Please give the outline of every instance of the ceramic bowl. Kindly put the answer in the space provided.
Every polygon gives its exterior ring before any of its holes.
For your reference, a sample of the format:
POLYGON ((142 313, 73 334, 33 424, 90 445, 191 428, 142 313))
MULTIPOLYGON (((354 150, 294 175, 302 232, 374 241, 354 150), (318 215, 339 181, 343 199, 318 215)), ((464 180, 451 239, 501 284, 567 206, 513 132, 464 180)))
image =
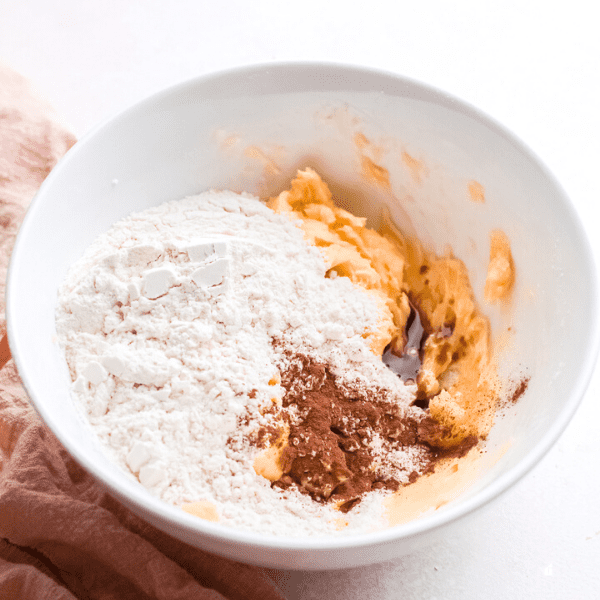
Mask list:
POLYGON ((11 260, 7 296, 9 342, 23 382, 37 411, 73 457, 119 500, 154 526, 192 545, 242 561, 280 568, 326 569, 359 565, 390 559, 449 534, 473 512, 509 488, 547 453, 575 412, 593 371, 598 345, 598 289, 591 251, 575 209, 552 175, 520 140, 480 111, 440 91, 397 75, 349 66, 322 64, 273 64, 248 67, 200 77, 158 93, 102 124, 77 143, 48 176, 26 215, 11 260), (156 499, 107 460, 85 426, 72 398, 66 364, 57 343, 54 316, 58 289, 69 267, 98 235, 127 214, 212 188, 243 190, 267 196, 285 187, 297 167, 309 165, 317 167, 351 209, 378 227, 385 206, 395 224, 416 234, 440 254, 449 248, 466 263, 477 299, 490 319, 499 353, 499 371, 509 387, 529 377, 527 392, 498 419, 487 442, 487 455, 496 457, 482 466, 471 484, 423 515, 403 524, 369 534, 311 538, 284 538, 240 531, 202 520, 156 499), (511 242, 517 277, 510 306, 487 305, 482 297, 488 262, 490 231, 503 230, 511 242), (375 175, 387 173, 389 185, 375 175))

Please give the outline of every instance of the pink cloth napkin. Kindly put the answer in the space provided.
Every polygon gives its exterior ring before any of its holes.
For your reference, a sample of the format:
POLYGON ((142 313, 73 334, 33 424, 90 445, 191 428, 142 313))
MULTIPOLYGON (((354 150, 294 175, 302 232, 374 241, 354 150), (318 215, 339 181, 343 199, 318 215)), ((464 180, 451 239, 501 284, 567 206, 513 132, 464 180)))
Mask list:
MULTIPOLYGON (((231 599, 282 600, 282 596, 262 570, 203 552, 178 541, 142 521, 113 499, 70 456, 36 414, 28 401, 13 362, 9 360, 0 371, 0 599, 129 599, 202 600, 231 599)), ((15 236, 28 204, 40 184, 59 159, 76 140, 57 123, 49 108, 36 98, 23 78, 0 65, 0 341, 5 333, 4 295, 6 271, 15 236)))

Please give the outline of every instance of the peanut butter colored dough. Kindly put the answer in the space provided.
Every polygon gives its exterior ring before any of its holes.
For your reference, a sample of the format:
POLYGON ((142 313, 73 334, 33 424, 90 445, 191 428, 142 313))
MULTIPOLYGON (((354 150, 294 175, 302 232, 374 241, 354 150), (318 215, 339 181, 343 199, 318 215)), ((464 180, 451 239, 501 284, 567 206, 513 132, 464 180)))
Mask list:
POLYGON ((485 286, 485 301, 492 302, 505 301, 509 299, 511 294, 515 279, 515 269, 509 241, 505 233, 498 230, 493 230, 490 236, 490 259, 485 286))
POLYGON ((485 203, 485 190, 483 186, 478 182, 473 180, 468 183, 468 190, 470 198, 473 202, 482 204, 485 203))
POLYGON ((512 443, 508 441, 504 446, 488 451, 483 452, 476 447, 471 449, 468 454, 460 458, 448 458, 437 464, 434 471, 423 476, 412 484, 402 488, 384 500, 384 507, 389 525, 394 526, 408 522, 439 509, 456 499, 476 482, 481 474, 493 466, 503 456, 512 443))
POLYGON ((416 240, 407 238, 388 222, 380 233, 366 227, 366 220, 335 206, 329 189, 314 170, 307 168, 292 181, 290 189, 271 199, 268 204, 275 212, 287 214, 294 220, 299 220, 308 242, 320 248, 329 266, 328 276, 333 272, 350 280, 375 295, 386 311, 378 330, 365 333, 373 353, 381 355, 388 346, 401 353, 405 342, 404 331, 411 310, 410 303, 416 306, 428 336, 424 346, 422 367, 418 379, 418 398, 428 399, 431 416, 447 428, 444 438, 436 441, 437 445, 450 447, 458 444, 470 436, 485 437, 492 425, 500 388, 495 368, 491 361, 489 321, 478 311, 465 265, 451 254, 440 257, 427 250, 416 240))
POLYGON ((277 440, 270 445, 265 451, 256 456, 253 466, 256 473, 272 482, 281 478, 284 473, 281 461, 281 457, 284 447, 288 444, 289 427, 286 426, 284 430, 277 440))
POLYGON ((215 506, 210 502, 205 500, 192 503, 183 504, 181 508, 188 513, 208 521, 216 522, 220 520, 215 506))

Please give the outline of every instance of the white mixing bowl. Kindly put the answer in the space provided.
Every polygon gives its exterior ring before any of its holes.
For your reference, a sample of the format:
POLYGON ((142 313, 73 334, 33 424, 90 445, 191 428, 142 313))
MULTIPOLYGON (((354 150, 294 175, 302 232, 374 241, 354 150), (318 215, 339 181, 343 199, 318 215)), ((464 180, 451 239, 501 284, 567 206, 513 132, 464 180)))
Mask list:
POLYGON ((313 64, 283 64, 248 67, 195 79, 155 95, 97 128, 74 146, 48 177, 31 205, 19 234, 10 268, 7 297, 9 343, 27 392, 40 415, 73 457, 126 506, 152 524, 189 544, 236 559, 279 568, 322 569, 354 566, 393 558, 461 527, 463 519, 515 483, 549 450, 569 421, 585 391, 594 366, 598 344, 598 289, 592 255, 580 222, 564 192, 540 161, 514 136, 474 108, 429 87, 396 75, 348 66, 313 64), (284 187, 297 166, 315 165, 341 192, 362 189, 350 201, 351 208, 377 224, 384 202, 399 226, 411 228, 440 253, 449 245, 466 264, 478 299, 491 320, 495 337, 506 341, 499 368, 504 378, 531 377, 526 394, 496 424, 487 443, 488 454, 500 457, 488 463, 468 490, 442 507, 408 523, 366 535, 291 539, 243 532, 196 518, 155 498, 109 463, 88 433, 70 395, 66 363, 57 344, 54 318, 57 290, 68 269, 95 238, 126 214, 214 187, 269 194, 284 187), (511 307, 488 307, 481 298, 489 256, 490 230, 502 229, 511 241, 518 276, 511 307), (360 166, 365 156, 389 171, 391 188, 366 182, 360 166), (472 181, 481 184, 486 202, 475 202, 467 192, 472 181))

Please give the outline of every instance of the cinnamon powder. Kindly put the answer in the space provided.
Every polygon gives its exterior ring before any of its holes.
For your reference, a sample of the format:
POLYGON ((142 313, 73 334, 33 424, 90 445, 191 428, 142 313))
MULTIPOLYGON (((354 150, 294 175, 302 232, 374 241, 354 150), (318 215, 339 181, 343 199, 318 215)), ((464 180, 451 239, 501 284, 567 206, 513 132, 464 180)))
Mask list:
POLYGON ((477 443, 477 438, 471 437, 452 449, 442 449, 435 446, 436 440, 444 437, 444 429, 423 410, 422 418, 408 417, 400 406, 391 401, 385 390, 374 387, 368 390, 340 385, 329 367, 307 356, 287 353, 281 371, 281 384, 285 390, 282 413, 289 429, 288 443, 281 454, 280 463, 283 474, 273 485, 285 489, 292 487, 320 502, 330 501, 336 503, 342 512, 347 512, 359 502, 363 494, 379 489, 395 491, 401 486, 412 483, 421 475, 433 470, 436 462, 447 456, 462 456, 477 443), (386 460, 391 456, 402 456, 402 450, 406 453, 405 459, 391 464, 386 460))

